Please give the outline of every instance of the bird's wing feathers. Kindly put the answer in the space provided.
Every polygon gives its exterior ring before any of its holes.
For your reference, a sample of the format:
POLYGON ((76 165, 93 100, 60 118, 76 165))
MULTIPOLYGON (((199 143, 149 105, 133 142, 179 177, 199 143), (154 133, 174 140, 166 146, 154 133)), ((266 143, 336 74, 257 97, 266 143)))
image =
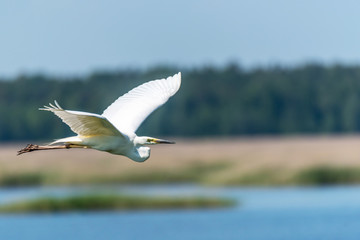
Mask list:
POLYGON ((173 76, 166 79, 154 80, 143 84, 133 89, 119 98, 114 102, 103 112, 102 116, 106 117, 117 129, 124 133, 134 133, 141 124, 147 117, 150 114, 156 109, 168 101, 167 100, 177 92, 181 84, 181 72, 173 76))
POLYGON ((40 110, 44 110, 53 112, 56 115, 65 123, 70 127, 72 131, 82 136, 107 135, 112 136, 116 136, 123 135, 103 116, 86 112, 63 110, 55 100, 55 106, 52 104, 48 104, 51 106, 44 106, 44 108, 40 108, 40 110))

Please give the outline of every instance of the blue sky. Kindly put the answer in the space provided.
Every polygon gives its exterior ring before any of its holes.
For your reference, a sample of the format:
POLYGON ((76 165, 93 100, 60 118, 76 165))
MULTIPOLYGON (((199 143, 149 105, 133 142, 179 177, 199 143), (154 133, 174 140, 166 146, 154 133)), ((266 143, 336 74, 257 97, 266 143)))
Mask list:
POLYGON ((133 0, 129 1, 109 0, 63 0, 59 1, 37 0, 2 0, 0 6, 0 76, 15 76, 22 73, 43 73, 68 75, 89 73, 95 70, 135 67, 145 68, 160 64, 168 64, 183 67, 199 66, 207 64, 222 65, 236 60, 245 67, 266 66, 276 64, 293 65, 307 62, 360 64, 360 1, 302 0, 188 0, 175 1, 155 0, 133 0))

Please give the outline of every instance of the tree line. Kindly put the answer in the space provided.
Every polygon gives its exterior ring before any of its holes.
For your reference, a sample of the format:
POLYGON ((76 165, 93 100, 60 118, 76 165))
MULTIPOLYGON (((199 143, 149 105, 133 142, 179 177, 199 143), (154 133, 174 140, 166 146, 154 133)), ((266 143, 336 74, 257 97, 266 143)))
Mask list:
POLYGON ((96 72, 90 75, 78 77, 57 77, 45 75, 24 75, 5 80, 0 80, 0 141, 47 139, 60 138, 72 134, 68 127, 61 123, 60 119, 48 112, 36 111, 44 105, 56 99, 62 107, 66 109, 100 113, 117 98, 134 87, 149 80, 166 77, 182 71, 182 85, 178 93, 166 104, 154 112, 144 123, 137 132, 142 135, 171 136, 225 136, 267 134, 347 133, 360 132, 360 66, 347 66, 341 65, 325 66, 318 64, 309 64, 290 68, 281 66, 246 70, 235 64, 230 64, 224 67, 207 66, 190 69, 184 69, 173 67, 158 67, 145 70, 123 70, 96 72))

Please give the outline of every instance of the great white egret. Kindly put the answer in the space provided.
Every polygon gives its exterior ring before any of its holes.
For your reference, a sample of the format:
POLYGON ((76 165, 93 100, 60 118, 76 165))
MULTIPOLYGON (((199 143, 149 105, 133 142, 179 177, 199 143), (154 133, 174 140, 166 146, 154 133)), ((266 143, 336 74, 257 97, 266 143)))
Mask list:
POLYGON ((39 109, 52 112, 65 122, 77 136, 68 137, 57 140, 45 146, 40 146, 31 144, 17 152, 20 154, 37 150, 61 149, 72 148, 89 148, 108 152, 114 154, 126 156, 137 162, 142 162, 148 159, 150 155, 150 147, 145 145, 159 144, 161 143, 170 144, 175 143, 171 141, 144 136, 137 136, 135 132, 144 120, 156 109, 168 101, 167 100, 177 92, 181 84, 181 72, 173 76, 163 79, 150 81, 137 87, 120 97, 114 102, 100 115, 86 112, 65 110, 55 101, 55 105, 51 104, 39 109), (61 144, 60 146, 55 144, 61 144))

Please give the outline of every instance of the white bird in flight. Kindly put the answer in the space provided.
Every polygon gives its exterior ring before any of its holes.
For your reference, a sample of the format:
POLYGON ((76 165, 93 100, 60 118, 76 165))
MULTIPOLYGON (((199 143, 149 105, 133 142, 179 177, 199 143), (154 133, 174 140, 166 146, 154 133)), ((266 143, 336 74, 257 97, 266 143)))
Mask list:
POLYGON ((41 146, 30 144, 25 148, 18 151, 18 155, 23 153, 39 150, 75 148, 89 148, 125 156, 137 162, 143 162, 149 158, 150 154, 150 149, 147 145, 164 143, 171 144, 176 142, 144 136, 137 136, 135 132, 144 120, 156 109, 162 105, 179 90, 181 83, 181 72, 173 76, 163 79, 150 81, 137 87, 120 97, 114 102, 100 115, 92 113, 78 111, 64 110, 55 100, 55 105, 51 104, 39 110, 51 111, 65 122, 77 136, 68 137, 57 140, 46 146, 41 146), (53 144, 55 144, 62 144, 59 146, 53 144))

